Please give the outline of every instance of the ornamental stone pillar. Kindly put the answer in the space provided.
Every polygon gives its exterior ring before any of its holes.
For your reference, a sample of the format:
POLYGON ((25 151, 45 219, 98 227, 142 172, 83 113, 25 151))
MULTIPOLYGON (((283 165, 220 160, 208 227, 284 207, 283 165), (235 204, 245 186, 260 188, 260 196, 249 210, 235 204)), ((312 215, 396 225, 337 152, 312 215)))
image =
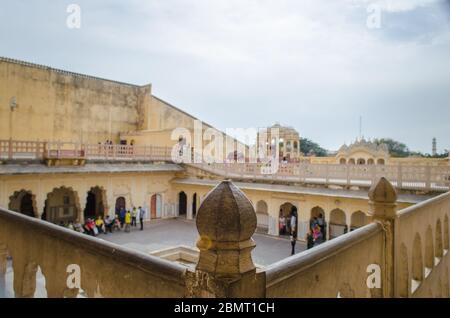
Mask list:
POLYGON ((193 279, 189 288, 189 296, 196 297, 218 297, 222 298, 255 297, 263 297, 265 293, 265 283, 263 275, 258 275, 251 254, 256 245, 252 238, 257 226, 257 220, 255 211, 249 199, 230 181, 224 181, 212 190, 205 199, 199 209, 196 221, 198 231, 200 236, 197 245, 200 251, 199 259, 193 279))
POLYGON ((383 177, 378 182, 373 185, 369 191, 369 214, 371 217, 373 222, 377 222, 381 224, 385 232, 385 264, 380 264, 383 270, 382 291, 382 295, 375 295, 380 297, 391 298, 395 297, 395 255, 395 224, 397 209, 397 193, 395 189, 387 179, 383 177))

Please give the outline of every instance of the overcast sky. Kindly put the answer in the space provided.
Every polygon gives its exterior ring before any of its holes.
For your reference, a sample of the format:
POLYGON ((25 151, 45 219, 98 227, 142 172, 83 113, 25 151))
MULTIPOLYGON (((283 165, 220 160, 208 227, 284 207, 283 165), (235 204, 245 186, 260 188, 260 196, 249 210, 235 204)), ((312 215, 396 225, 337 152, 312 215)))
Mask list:
POLYGON ((439 151, 450 148, 450 1, 446 0, 136 0, 71 0, 0 0, 0 55, 92 75, 141 85, 153 83, 153 94, 221 129, 263 127, 277 122, 295 127, 302 136, 311 138, 330 150, 338 149, 344 142, 352 142, 359 135, 359 117, 363 116, 363 133, 366 138, 391 137, 404 142, 413 150, 431 152, 431 139, 437 136, 439 151), (81 7, 81 29, 67 28, 67 6, 74 3, 81 7), (379 21, 376 14, 381 8, 379 21))

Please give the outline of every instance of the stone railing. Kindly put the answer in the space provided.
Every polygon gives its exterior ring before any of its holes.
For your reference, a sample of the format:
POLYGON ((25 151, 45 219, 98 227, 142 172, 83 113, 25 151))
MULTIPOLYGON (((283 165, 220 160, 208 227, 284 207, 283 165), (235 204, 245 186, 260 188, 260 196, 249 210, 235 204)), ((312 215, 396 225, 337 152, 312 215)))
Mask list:
POLYGON ((104 161, 172 161, 171 154, 171 148, 166 147, 146 146, 113 145, 99 144, 86 144, 62 142, 39 142, 6 140, 0 140, 0 160, 35 160, 39 161, 44 160, 81 160, 104 161))
POLYGON ((266 297, 271 298, 357 298, 381 297, 381 289, 369 289, 367 285, 368 272, 371 264, 383 264, 384 250, 384 233, 382 227, 378 224, 373 223, 367 226, 323 244, 315 248, 272 265, 265 269, 266 275, 266 297))
POLYGON ((299 163, 285 164, 280 164, 275 173, 270 173, 271 170, 261 164, 241 163, 243 164, 191 164, 190 166, 196 167, 204 171, 219 175, 223 177, 235 180, 245 180, 268 181, 291 182, 309 184, 365 187, 369 188, 382 177, 386 178, 391 181, 393 185, 400 189, 409 190, 421 190, 428 191, 445 192, 450 189, 450 166, 410 166, 398 165, 394 166, 386 165, 344 165, 299 163))
POLYGON ((370 212, 373 223, 291 258, 272 265, 266 269, 266 297, 273 297, 397 297, 429 297, 450 298, 449 279, 449 230, 448 217, 450 213, 450 192, 398 212, 396 207, 397 195, 395 188, 383 177, 369 192, 370 212))
MULTIPOLYGON (((4 276, 8 259, 12 262, 14 282, 14 293, 16 297, 34 297, 36 288, 36 274, 39 268, 45 278, 45 287, 47 296, 52 298, 77 297, 82 291, 89 297, 184 297, 186 293, 186 267, 118 246, 114 244, 93 238, 52 224, 13 212, 0 209, 0 275, 4 276), (67 284, 70 275, 77 275, 79 272, 81 285, 76 288, 67 284)), ((4 282, 4 278, 0 277, 0 281, 4 282)), ((0 285, 0 290, 6 287, 0 285)), ((72 276, 75 284, 76 277, 72 276)))
POLYGON ((396 277, 396 294, 400 297, 449 297, 449 270, 450 266, 449 241, 450 192, 433 199, 413 206, 399 212, 396 220, 395 229, 396 277))
MULTIPOLYGON (((235 180, 244 180, 288 182, 323 185, 370 187, 382 177, 387 178, 397 188, 407 190, 445 192, 450 190, 450 166, 444 166, 366 165, 344 165, 299 163, 281 164, 274 170, 260 163, 194 163, 187 165, 224 178, 235 180)), ((12 161, 17 160, 46 160, 48 165, 52 165, 59 160, 72 160, 74 164, 83 164, 87 161, 126 161, 131 162, 148 161, 152 162, 159 161, 173 162, 172 153, 172 148, 168 147, 89 144, 54 142, 39 142, 4 140, 0 140, 0 160, 12 161)), ((198 159, 198 154, 192 157, 198 159)))
POLYGON ((369 191, 369 213, 373 221, 369 225, 257 271, 250 252, 256 247, 252 237, 256 230, 257 220, 255 210, 245 194, 229 181, 222 182, 209 193, 199 209, 196 222, 199 235, 197 246, 199 251, 196 269, 186 267, 77 233, 48 223, 13 212, 0 209, 0 287, 10 256, 14 273, 14 292, 16 297, 34 297, 36 285, 36 272, 40 269, 46 281, 45 288, 49 297, 76 297, 82 289, 89 297, 205 297, 246 298, 250 297, 289 298, 325 297, 329 298, 374 297, 449 297, 449 249, 448 216, 450 212, 450 194, 445 194, 407 209, 397 212, 397 192, 386 179, 382 178, 369 191), (77 268, 80 275, 80 284, 77 288, 70 285, 72 280, 77 268))

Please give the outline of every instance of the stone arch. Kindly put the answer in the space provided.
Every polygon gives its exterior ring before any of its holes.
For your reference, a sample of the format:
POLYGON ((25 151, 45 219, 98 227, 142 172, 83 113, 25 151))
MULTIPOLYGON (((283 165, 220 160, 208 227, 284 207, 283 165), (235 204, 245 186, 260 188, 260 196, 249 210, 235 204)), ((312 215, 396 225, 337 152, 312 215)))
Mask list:
POLYGON ((265 233, 267 233, 269 228, 269 221, 268 204, 263 200, 257 201, 256 208, 257 222, 257 226, 259 230, 265 233))
POLYGON ((340 209, 334 209, 330 214, 330 222, 329 220, 330 227, 329 232, 330 230, 330 239, 333 239, 348 232, 348 227, 346 221, 346 215, 344 211, 340 209))
POLYGON ((444 220, 444 232, 443 245, 444 249, 448 251, 449 249, 450 238, 449 237, 449 220, 447 215, 445 215, 444 220))
POLYGON ((414 239, 413 247, 412 260, 412 280, 418 283, 424 280, 424 270, 422 252, 422 244, 420 235, 417 232, 414 239))
POLYGON ((44 275, 40 266, 37 266, 36 277, 36 286, 34 296, 34 298, 48 298, 46 287, 46 279, 44 275))
POLYGON ((115 209, 115 213, 118 215, 121 209, 125 209, 126 210, 127 205, 127 201, 125 197, 121 196, 120 196, 116 198, 115 209))
POLYGON ((374 165, 375 163, 374 159, 370 158, 369 160, 368 158, 367 164, 370 165, 374 165))
POLYGON ((409 286, 409 275, 408 258, 407 249, 405 245, 406 244, 402 244, 400 248, 399 268, 398 271, 398 292, 400 297, 404 298, 408 298, 410 289, 409 286))
POLYGON ((178 195, 178 208, 179 216, 186 216, 187 214, 187 196, 185 192, 184 191, 180 191, 178 195))
POLYGON ((47 197, 45 209, 45 219, 49 222, 56 224, 60 224, 62 222, 77 222, 80 218, 80 206, 78 194, 72 187, 67 187, 63 186, 58 188, 54 188, 53 191, 47 194, 47 197))
POLYGON ((310 214, 310 216, 309 229, 312 230, 312 228, 316 219, 320 217, 321 214, 325 224, 325 213, 324 209, 319 206, 315 206, 317 207, 312 208, 310 214))
POLYGON ((107 200, 106 191, 103 187, 95 186, 96 187, 91 187, 87 194, 86 205, 84 209, 84 219, 91 218, 95 219, 100 215, 103 219, 109 210, 107 200))
POLYGON ((341 158, 339 162, 340 162, 341 165, 343 165, 347 164, 347 160, 345 158, 341 158))
POLYGON ((348 160, 348 164, 351 165, 355 165, 356 163, 355 159, 353 158, 351 158, 348 160))
POLYGON ((351 217, 351 226, 350 231, 352 231, 364 226, 368 224, 369 223, 369 219, 367 215, 363 212, 361 211, 357 211, 353 213, 351 217))
POLYGON ((434 266, 434 246, 433 235, 431 226, 429 226, 426 232, 425 243, 425 267, 429 269, 430 271, 434 266))
POLYGON ((15 192, 9 199, 9 204, 8 209, 31 217, 38 217, 38 214, 36 202, 36 196, 31 192, 23 189, 15 192))
POLYGON ((440 219, 438 219, 436 223, 436 227, 435 244, 435 257, 440 258, 444 257, 443 256, 443 247, 442 228, 442 224, 440 219))
POLYGON ((360 158, 357 160, 357 164, 360 165, 366 165, 366 160, 362 158, 360 158))
POLYGON ((378 159, 377 162, 378 165, 385 165, 385 159, 378 159))
MULTIPOLYGON (((289 202, 283 203, 280 207, 279 215, 280 235, 290 235, 291 231, 291 227, 290 223, 291 219, 291 214, 294 209, 298 212, 298 208, 293 204, 289 202)), ((297 217, 297 230, 298 228, 298 215, 297 217)))

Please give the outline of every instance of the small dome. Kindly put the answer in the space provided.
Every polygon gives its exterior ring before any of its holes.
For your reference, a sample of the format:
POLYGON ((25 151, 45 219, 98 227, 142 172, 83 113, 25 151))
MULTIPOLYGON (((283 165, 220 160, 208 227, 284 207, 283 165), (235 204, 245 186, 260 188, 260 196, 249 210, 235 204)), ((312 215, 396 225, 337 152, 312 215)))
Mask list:
POLYGON ((256 230, 257 220, 255 211, 251 203, 244 193, 240 190, 230 181, 223 181, 210 192, 207 196, 199 209, 197 216, 197 228, 201 237, 214 242, 242 242, 250 239, 256 230))

